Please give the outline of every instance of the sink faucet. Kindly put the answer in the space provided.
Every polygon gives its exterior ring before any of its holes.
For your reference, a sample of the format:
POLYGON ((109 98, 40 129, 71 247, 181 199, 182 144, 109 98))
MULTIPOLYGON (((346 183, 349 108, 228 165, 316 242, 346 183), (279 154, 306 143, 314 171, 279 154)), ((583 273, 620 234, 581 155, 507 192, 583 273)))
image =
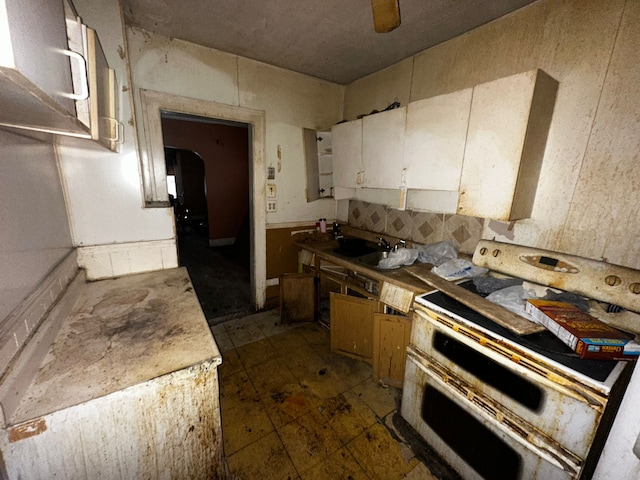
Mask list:
POLYGON ((406 241, 402 240, 400 240, 394 245, 392 251, 396 252, 398 249, 399 248, 406 248, 406 241))
POLYGON ((389 251, 391 250, 391 246, 389 242, 382 237, 378 237, 378 245, 384 249, 385 251, 389 251))

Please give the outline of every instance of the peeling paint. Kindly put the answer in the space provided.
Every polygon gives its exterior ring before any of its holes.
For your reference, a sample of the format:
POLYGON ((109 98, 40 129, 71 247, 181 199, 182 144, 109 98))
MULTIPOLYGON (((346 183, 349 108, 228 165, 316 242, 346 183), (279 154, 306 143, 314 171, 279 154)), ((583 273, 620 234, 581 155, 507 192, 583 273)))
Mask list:
POLYGON ((45 419, 37 419, 32 421, 13 427, 8 430, 9 436, 9 442, 12 443, 31 437, 38 435, 47 430, 47 425, 45 419))

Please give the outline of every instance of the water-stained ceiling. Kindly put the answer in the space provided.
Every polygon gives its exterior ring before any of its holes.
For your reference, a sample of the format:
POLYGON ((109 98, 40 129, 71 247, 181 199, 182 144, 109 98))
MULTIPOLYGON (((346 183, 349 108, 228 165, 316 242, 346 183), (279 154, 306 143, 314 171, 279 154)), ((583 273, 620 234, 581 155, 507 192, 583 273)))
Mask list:
POLYGON ((181 39, 341 84, 346 84, 395 63, 420 51, 442 42, 529 4, 535 0, 400 0, 401 25, 390 33, 374 33, 370 0, 167 0, 123 0, 127 24, 164 36, 181 39))

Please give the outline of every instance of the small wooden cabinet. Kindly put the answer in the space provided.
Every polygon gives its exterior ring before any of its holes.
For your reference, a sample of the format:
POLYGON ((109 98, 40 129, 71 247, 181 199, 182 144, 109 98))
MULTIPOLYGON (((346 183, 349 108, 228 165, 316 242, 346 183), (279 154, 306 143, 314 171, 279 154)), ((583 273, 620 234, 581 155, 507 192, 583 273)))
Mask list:
POLYGON ((375 300, 334 293, 330 295, 330 312, 331 322, 330 331, 331 351, 340 353, 356 359, 372 362, 373 352, 373 314, 378 311, 378 302, 375 300))
POLYGON ((403 384, 405 367, 406 351, 410 339, 412 320, 408 317, 404 316, 375 313, 373 317, 373 381, 380 381, 387 385, 400 388, 403 384))

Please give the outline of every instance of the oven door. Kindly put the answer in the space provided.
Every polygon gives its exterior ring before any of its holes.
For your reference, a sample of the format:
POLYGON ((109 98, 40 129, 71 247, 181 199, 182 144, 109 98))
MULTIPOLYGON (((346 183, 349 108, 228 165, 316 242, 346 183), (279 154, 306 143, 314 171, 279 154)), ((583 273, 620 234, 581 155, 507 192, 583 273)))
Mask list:
POLYGON ((472 394, 463 381, 449 374, 443 374, 442 367, 430 361, 409 347, 407 359, 401 409, 402 416, 427 442, 448 463, 465 479, 527 480, 531 479, 564 480, 577 478, 581 467, 581 460, 530 426, 482 395, 472 394), (443 382, 442 375, 449 381, 443 382))
POLYGON ((445 366, 458 376, 513 412, 520 418, 533 425, 580 457, 585 459, 593 440, 606 403, 606 399, 577 385, 572 381, 557 376, 550 378, 540 369, 523 361, 519 363, 492 348, 489 342, 481 338, 475 338, 461 327, 456 331, 438 323, 422 312, 415 311, 411 344, 437 362, 445 366))

